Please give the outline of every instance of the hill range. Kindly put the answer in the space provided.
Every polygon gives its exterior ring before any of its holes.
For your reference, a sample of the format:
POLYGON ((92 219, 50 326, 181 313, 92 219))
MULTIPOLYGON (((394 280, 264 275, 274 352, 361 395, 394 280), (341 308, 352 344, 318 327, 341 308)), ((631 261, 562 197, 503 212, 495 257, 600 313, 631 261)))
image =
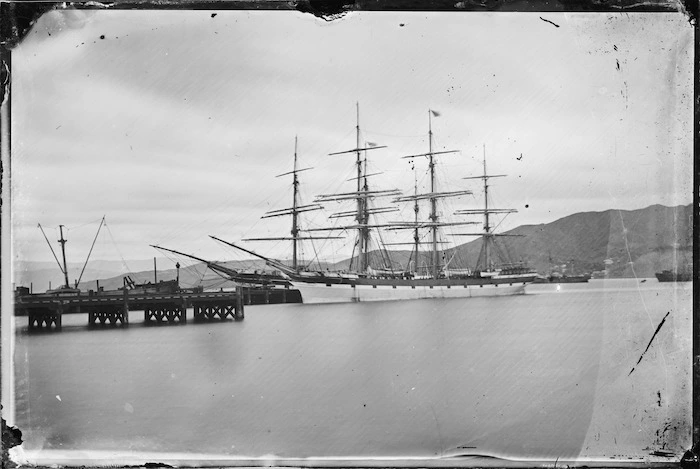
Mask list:
MULTIPOLYGON (((514 254, 509 260, 525 262, 543 275, 556 270, 578 273, 604 271, 609 278, 630 277, 647 278, 664 269, 687 268, 692 261, 693 225, 691 205, 671 207, 653 205, 643 209, 577 213, 546 224, 523 225, 505 233, 497 239, 500 252, 514 254)), ((128 261, 129 274, 120 261, 91 261, 84 273, 80 288, 84 290, 96 289, 97 283, 106 289, 115 289, 123 285, 123 276, 128 275, 139 284, 154 280, 153 260, 128 261)), ((55 264, 48 263, 25 263, 14 268, 15 285, 33 286, 37 292, 46 289, 50 281, 55 288, 63 282, 61 273, 55 264)), ((186 287, 202 285, 206 288, 226 287, 232 285, 199 263, 180 269, 180 284, 186 287)), ((442 252, 442 256, 451 268, 473 268, 478 258, 482 243, 481 238, 442 252)), ((384 252, 376 250, 369 253, 373 265, 388 264, 387 256, 394 269, 405 269, 408 265, 411 254, 409 250, 384 252)), ((220 262, 228 267, 239 270, 271 270, 261 260, 220 262)), ((158 280, 176 279, 176 268, 164 268, 162 261, 158 271, 158 280)), ((321 265, 321 269, 342 270, 350 268, 351 258, 337 263, 321 265)), ((418 259, 418 266, 427 263, 427 253, 418 259)), ((76 267, 69 265, 71 271, 76 267)))

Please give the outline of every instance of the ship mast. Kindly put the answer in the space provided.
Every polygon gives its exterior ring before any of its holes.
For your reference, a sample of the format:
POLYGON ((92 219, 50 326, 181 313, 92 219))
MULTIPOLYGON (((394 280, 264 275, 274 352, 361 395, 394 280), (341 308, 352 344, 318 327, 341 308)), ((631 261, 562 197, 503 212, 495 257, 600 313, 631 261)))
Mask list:
MULTIPOLYGON (((361 271, 366 271, 369 266, 369 232, 370 230, 368 226, 369 222, 369 199, 362 199, 362 233, 364 249, 363 256, 360 267, 361 267, 361 271)), ((367 165, 367 155, 365 150, 364 159, 364 170, 363 179, 364 181, 362 190, 365 192, 369 192, 367 165)))
POLYGON ((484 229, 482 233, 454 233, 455 236, 481 236, 483 240, 480 254, 477 263, 476 270, 481 269, 487 271, 491 269, 491 251, 492 245, 496 236, 518 236, 520 235, 498 234, 494 233, 490 224, 489 214, 506 214, 518 212, 514 209, 505 209, 489 208, 488 199, 488 190, 489 186, 488 182, 490 178, 505 177, 505 174, 491 175, 487 173, 485 144, 483 147, 483 175, 463 178, 464 179, 482 179, 484 186, 484 209, 474 209, 456 210, 455 215, 466 215, 483 214, 484 218, 484 229))
MULTIPOLYGON (((58 241, 61 245, 63 265, 59 260, 40 223, 38 227, 42 233, 61 271, 64 275, 65 284, 62 288, 71 288, 69 283, 65 249, 65 244, 67 241, 63 236, 63 231, 64 225, 59 225, 60 234, 60 238, 58 241)), ((104 223, 105 218, 104 215, 91 246, 84 265, 78 279, 75 283, 75 288, 77 289, 88 262, 101 228, 104 223)))
MULTIPOLYGON (((438 228, 437 224, 438 220, 437 209, 437 201, 436 197, 431 197, 430 200, 431 212, 429 217, 433 225, 431 229, 432 233, 432 269, 431 269, 433 278, 437 278, 439 270, 439 258, 437 246, 438 228)), ((429 159, 430 181, 430 192, 435 194, 435 165, 433 157, 432 126, 432 111, 428 110, 429 122, 429 159)))
POLYGON ((438 192, 435 175, 435 164, 434 156, 439 155, 458 152, 459 150, 433 151, 432 116, 440 116, 438 112, 428 109, 429 121, 429 152, 421 154, 404 156, 403 159, 411 159, 423 156, 428 156, 430 180, 430 192, 421 194, 415 193, 411 196, 399 197, 393 202, 414 202, 415 222, 404 223, 398 222, 394 223, 393 229, 414 229, 414 248, 418 254, 418 228, 429 228, 432 236, 431 245, 431 260, 430 273, 433 278, 438 278, 441 270, 438 247, 438 231, 440 227, 473 224, 473 222, 462 222, 450 223, 440 222, 437 210, 437 200, 441 198, 452 197, 473 194, 469 190, 438 192), (425 223, 418 222, 418 200, 428 200, 430 204, 429 222, 425 223))
POLYGON ((319 210, 324 208, 318 204, 300 205, 299 196, 299 180, 298 173, 312 169, 311 167, 298 169, 298 139, 295 135, 294 159, 293 170, 276 176, 280 177, 289 175, 293 175, 293 194, 292 207, 274 210, 266 212, 261 218, 268 218, 291 215, 292 219, 292 224, 290 233, 292 237, 274 237, 252 238, 245 238, 244 241, 267 241, 292 240, 292 269, 298 272, 301 268, 298 254, 300 241, 304 240, 327 239, 334 237, 327 237, 299 236, 300 231, 299 214, 305 212, 319 210))
POLYGON ((65 288, 69 288, 69 283, 67 271, 67 267, 65 251, 65 243, 68 241, 63 238, 63 230, 62 232, 63 225, 59 225, 60 233, 60 238, 58 241, 61 245, 63 264, 59 261, 54 250, 49 241, 47 236, 42 227, 39 223, 38 227, 42 233, 61 271, 64 275, 65 281, 65 288))
POLYGON ((484 239, 483 243, 484 255, 484 264, 486 269, 489 269, 489 245, 492 241, 489 222, 488 197, 488 181, 486 165, 486 158, 485 143, 483 146, 483 158, 484 176, 483 180, 484 184, 484 232, 484 239))
POLYGON ((65 281, 65 288, 70 288, 67 270, 66 256, 65 251, 65 243, 68 241, 63 238, 63 225, 59 225, 60 234, 60 238, 58 241, 61 245, 62 256, 63 264, 63 270, 65 281))
POLYGON ((351 179, 357 179, 357 189, 353 192, 319 195, 314 202, 321 203, 332 201, 339 201, 356 200, 356 209, 351 212, 339 212, 331 215, 330 218, 336 218, 354 216, 356 224, 337 227, 309 229, 305 231, 326 231, 356 229, 358 234, 357 244, 359 265, 358 272, 363 273, 369 269, 369 234, 371 228, 378 228, 386 225, 369 225, 369 215, 398 211, 396 207, 385 207, 369 208, 369 198, 396 196, 400 194, 398 190, 369 190, 368 177, 381 173, 367 174, 367 151, 387 147, 368 143, 362 148, 361 143, 359 116, 359 103, 356 103, 356 147, 350 150, 332 153, 328 156, 354 153, 356 157, 357 176, 351 179), (365 151, 364 163, 362 156, 365 151))
POLYGON ((292 228, 291 230, 293 250, 293 260, 292 267, 295 271, 298 270, 298 241, 299 243, 298 234, 299 232, 298 227, 298 188, 299 184, 297 166, 297 153, 298 137, 295 135, 294 163, 293 164, 293 194, 292 217, 292 228))
MULTIPOLYGON (((418 226, 419 206, 417 197, 414 201, 414 222, 415 224, 413 237, 414 243, 414 272, 418 271, 419 263, 419 230, 418 226)), ((417 176, 415 172, 415 165, 413 166, 414 178, 414 195, 418 195, 417 182, 417 176)))
MULTIPOLYGON (((358 248, 359 272, 366 272, 368 265, 368 246, 369 230, 367 226, 368 217, 367 208, 367 199, 358 197, 357 200, 357 215, 356 220, 358 224, 358 248)), ((357 176, 357 190, 359 194, 363 189, 363 180, 364 178, 364 191, 368 191, 367 182, 367 178, 363 177, 361 152, 360 143, 359 104, 359 102, 356 102, 356 154, 357 176)), ((365 158, 365 167, 366 165, 366 156, 365 158)))

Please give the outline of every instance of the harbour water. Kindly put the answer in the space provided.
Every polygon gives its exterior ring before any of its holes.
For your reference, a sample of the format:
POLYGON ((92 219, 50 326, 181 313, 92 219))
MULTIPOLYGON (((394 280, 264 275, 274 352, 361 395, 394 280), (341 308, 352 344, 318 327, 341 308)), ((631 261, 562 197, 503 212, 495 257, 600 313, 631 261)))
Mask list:
POLYGON ((475 455, 522 460, 677 460, 690 445, 691 415, 692 283, 660 284, 654 279, 591 280, 588 284, 528 285, 525 295, 511 297, 399 301, 351 304, 248 306, 245 321, 144 327, 141 312, 131 312, 130 327, 89 331, 85 315, 67 315, 61 333, 27 334, 25 318, 17 318, 15 360, 15 423, 23 432, 22 458, 34 463, 174 461, 184 459, 230 461, 239 458, 445 458, 475 455))

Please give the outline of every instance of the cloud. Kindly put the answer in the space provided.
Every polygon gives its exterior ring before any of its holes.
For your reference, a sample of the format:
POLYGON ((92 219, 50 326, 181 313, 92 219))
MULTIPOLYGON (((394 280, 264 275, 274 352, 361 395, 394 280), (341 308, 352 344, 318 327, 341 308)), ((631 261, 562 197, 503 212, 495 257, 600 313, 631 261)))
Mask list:
MULTIPOLYGON (((433 121, 434 149, 460 149, 459 154, 438 158, 439 182, 445 187, 466 187, 463 178, 482 172, 482 145, 486 144, 489 172, 509 174, 509 179, 496 181, 493 194, 503 206, 522 207, 526 199, 532 208, 508 219, 508 223, 539 223, 572 213, 616 204, 618 209, 689 200, 690 124, 692 117, 692 30, 680 16, 630 15, 628 19, 595 15, 562 15, 553 19, 561 28, 544 28, 536 15, 488 15, 400 14, 412 27, 395 28, 396 13, 354 14, 330 25, 294 12, 221 12, 214 23, 206 12, 119 12, 97 12, 87 17, 43 19, 42 28, 64 28, 49 40, 29 37, 13 54, 13 207, 18 236, 23 236, 41 221, 52 225, 107 214, 121 230, 134 257, 142 257, 148 243, 169 241, 185 247, 206 245, 206 234, 263 235, 289 231, 289 219, 258 220, 265 211, 290 205, 290 180, 273 176, 291 169, 294 137, 299 136, 299 165, 315 167, 301 176, 304 199, 310 202, 315 194, 353 190, 354 155, 331 156, 327 154, 355 147, 355 102, 360 102, 361 138, 389 146, 370 155, 370 170, 385 174, 371 183, 413 192, 411 165, 400 156, 427 151, 427 111, 431 108, 442 112, 433 121)), ((425 190, 426 160, 416 159, 420 187, 425 190)), ((326 224, 320 213, 308 223, 326 224)))

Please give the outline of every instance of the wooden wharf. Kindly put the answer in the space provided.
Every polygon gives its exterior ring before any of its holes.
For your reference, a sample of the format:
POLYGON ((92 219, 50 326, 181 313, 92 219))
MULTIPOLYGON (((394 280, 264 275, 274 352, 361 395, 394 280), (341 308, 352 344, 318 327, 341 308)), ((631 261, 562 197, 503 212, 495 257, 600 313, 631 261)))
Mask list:
POLYGON ((193 321, 220 321, 229 320, 240 321, 244 319, 244 305, 251 305, 285 303, 301 303, 301 296, 298 290, 286 288, 258 288, 238 287, 235 291, 207 292, 131 292, 127 290, 107 292, 88 292, 71 295, 53 294, 49 293, 43 294, 15 295, 15 316, 28 316, 28 327, 30 331, 39 329, 58 330, 62 329, 62 316, 66 314, 88 313, 88 326, 108 325, 115 326, 129 326, 129 311, 143 311, 145 324, 185 324, 187 320, 187 309, 193 309, 193 321))

